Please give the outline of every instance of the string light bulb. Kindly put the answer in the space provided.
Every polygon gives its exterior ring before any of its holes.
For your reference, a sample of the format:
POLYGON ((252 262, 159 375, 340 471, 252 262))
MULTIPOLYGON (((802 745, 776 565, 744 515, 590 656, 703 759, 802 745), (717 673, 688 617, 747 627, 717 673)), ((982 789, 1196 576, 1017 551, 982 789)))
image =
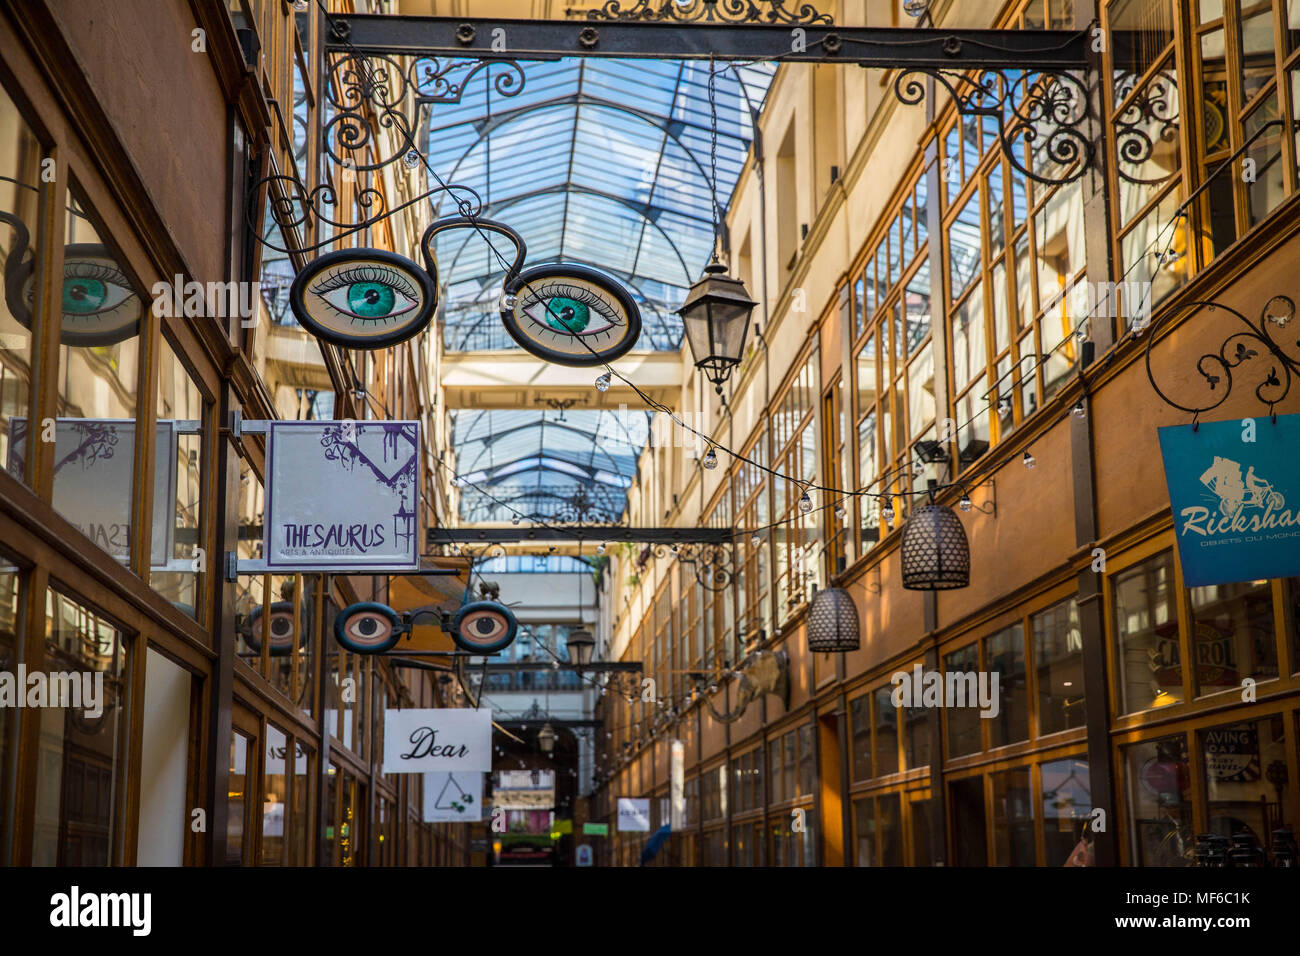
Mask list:
POLYGON ((420 154, 415 149, 411 149, 405 154, 403 162, 408 169, 415 169, 420 163, 420 154))
POLYGON ((521 519, 519 515, 515 514, 511 520, 512 525, 517 526, 520 524, 521 519))
POLYGON ((844 519, 846 512, 844 506, 841 504, 836 504, 834 511, 835 517, 838 519, 844 519))
POLYGON ((1031 469, 1035 467, 1037 462, 1033 455, 1027 450, 1024 453, 1022 461, 1026 469, 1031 469))
POLYGON ((595 381, 595 388, 600 392, 605 392, 609 389, 612 379, 609 372, 604 372, 595 381))
POLYGON ((887 496, 881 510, 882 516, 887 524, 892 525, 895 519, 895 512, 891 498, 887 496))
POLYGON ((968 512, 972 510, 972 501, 967 493, 963 492, 959 501, 959 507, 961 511, 968 512))
POLYGON ((706 469, 712 470, 716 468, 718 463, 718 458, 714 447, 710 446, 702 460, 702 466, 706 469))
POLYGON ((811 512, 813 505, 812 501, 806 490, 801 495, 798 501, 798 506, 800 511, 805 514, 811 512))
POLYGON ((596 550, 598 554, 605 554, 607 547, 606 543, 603 542, 598 545, 596 550))
POLYGON ((759 533, 755 532, 751 537, 751 544, 756 547, 761 544, 761 537, 759 533))
POLYGON ((1082 419, 1086 418, 1086 408, 1082 399, 1079 399, 1074 405, 1072 409, 1072 414, 1075 418, 1082 419))

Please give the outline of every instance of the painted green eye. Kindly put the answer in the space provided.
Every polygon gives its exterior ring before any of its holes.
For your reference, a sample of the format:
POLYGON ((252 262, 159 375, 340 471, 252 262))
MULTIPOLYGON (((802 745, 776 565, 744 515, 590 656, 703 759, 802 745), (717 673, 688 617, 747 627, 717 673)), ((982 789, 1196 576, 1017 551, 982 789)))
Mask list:
POLYGON ((90 313, 96 311, 108 294, 103 283, 92 279, 65 279, 63 289, 63 311, 74 313, 90 313))
POLYGON ((395 271, 387 268, 363 267, 344 270, 331 276, 311 290, 320 296, 326 303, 346 316, 365 321, 382 321, 399 317, 417 306, 418 294, 405 279, 395 271))
POLYGON ((321 339, 346 347, 366 349, 383 348, 412 337, 427 326, 436 306, 436 290, 429 274, 405 257, 386 251, 370 249, 346 249, 324 255, 311 263, 296 276, 290 290, 290 307, 301 325, 321 339))
POLYGON ((134 294, 127 279, 118 269, 99 261, 83 259, 66 261, 62 293, 62 312, 68 316, 89 316, 115 309, 134 294))
POLYGON ((557 296, 544 303, 539 303, 538 312, 544 315, 545 320, 552 328, 573 333, 580 333, 587 327, 590 317, 589 307, 582 302, 572 298, 557 296))
POLYGON ((641 320, 636 302, 618 282, 593 269, 569 264, 548 264, 526 270, 503 288, 515 300, 502 310, 502 319, 507 331, 516 342, 536 356, 555 363, 582 367, 601 364, 621 356, 634 346, 641 331, 641 320))
POLYGON ((396 302, 396 295, 393 289, 380 283, 367 282, 351 284, 347 290, 347 303, 353 313, 361 317, 374 318, 383 317, 392 313, 396 302))

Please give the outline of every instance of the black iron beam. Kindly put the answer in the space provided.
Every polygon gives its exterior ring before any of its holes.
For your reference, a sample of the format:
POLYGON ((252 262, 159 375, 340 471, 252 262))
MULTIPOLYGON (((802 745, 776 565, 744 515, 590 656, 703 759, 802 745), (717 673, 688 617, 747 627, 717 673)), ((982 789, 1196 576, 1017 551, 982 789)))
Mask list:
POLYGON ((616 672, 639 673, 642 669, 642 662, 617 662, 605 661, 593 662, 581 667, 562 662, 557 669, 552 662, 540 661, 506 661, 490 662, 485 665, 471 665, 471 673, 483 671, 487 673, 556 671, 561 672, 616 672))
POLYGON ((551 541, 594 542, 619 542, 628 541, 645 544, 685 544, 689 543, 719 545, 730 543, 739 532, 723 529, 693 527, 671 528, 645 528, 614 526, 587 525, 571 527, 549 527, 457 528, 437 527, 428 529, 427 542, 429 547, 451 544, 526 544, 551 541))
POLYGON ((785 61, 855 63, 865 67, 1004 68, 1035 70, 1070 70, 1087 68, 1088 31, 1053 30, 941 29, 714 24, 490 19, 356 14, 331 16, 325 46, 332 54, 356 51, 373 54, 542 60, 577 57, 745 60, 781 59, 785 61))

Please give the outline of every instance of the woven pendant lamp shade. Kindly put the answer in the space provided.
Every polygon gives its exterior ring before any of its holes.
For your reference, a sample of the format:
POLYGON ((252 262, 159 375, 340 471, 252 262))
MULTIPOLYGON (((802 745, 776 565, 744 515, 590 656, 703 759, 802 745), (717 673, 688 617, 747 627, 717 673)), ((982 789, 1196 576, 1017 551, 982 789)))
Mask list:
POLYGON ((844 652, 857 650, 860 645, 858 613, 849 592, 839 588, 828 588, 817 593, 809 609, 806 621, 809 649, 818 653, 844 652))
POLYGON ((967 536, 960 520, 950 507, 930 503, 915 510, 904 526, 901 543, 902 582, 905 589, 918 590, 946 590, 968 587, 970 578, 970 554, 967 536))

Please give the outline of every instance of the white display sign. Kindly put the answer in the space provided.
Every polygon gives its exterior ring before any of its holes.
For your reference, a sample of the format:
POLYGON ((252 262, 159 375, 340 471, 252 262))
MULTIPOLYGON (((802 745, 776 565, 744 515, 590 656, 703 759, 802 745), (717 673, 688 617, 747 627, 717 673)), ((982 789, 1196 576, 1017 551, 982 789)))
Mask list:
POLYGON ((650 832, 650 802, 648 798, 619 798, 617 805, 617 832, 650 832))
POLYGON ((424 797, 423 822, 478 822, 482 820, 482 795, 484 774, 477 772, 433 772, 424 774, 424 797))
MULTIPOLYGON (((129 559, 131 532, 132 475, 134 466, 136 422, 132 419, 58 418, 54 428, 54 499, 58 511, 103 550, 123 563, 129 559)), ((172 555, 176 493, 176 421, 158 420, 155 446, 151 562, 155 569, 167 567, 172 555)), ((24 474, 27 419, 15 417, 12 421, 8 469, 11 474, 24 474)))
POLYGON ((388 709, 385 714, 383 773, 422 773, 432 771, 490 771, 492 759, 492 709, 457 708, 453 709, 388 709))
POLYGON ((277 571, 410 571, 419 569, 419 492, 418 471, 421 437, 419 421, 363 422, 343 421, 273 421, 267 423, 267 455, 266 512, 264 552, 266 568, 277 571))
POLYGON ((669 813, 670 829, 674 832, 679 832, 684 828, 685 814, 684 769, 685 746, 683 741, 674 739, 671 744, 670 757, 670 802, 669 813))

